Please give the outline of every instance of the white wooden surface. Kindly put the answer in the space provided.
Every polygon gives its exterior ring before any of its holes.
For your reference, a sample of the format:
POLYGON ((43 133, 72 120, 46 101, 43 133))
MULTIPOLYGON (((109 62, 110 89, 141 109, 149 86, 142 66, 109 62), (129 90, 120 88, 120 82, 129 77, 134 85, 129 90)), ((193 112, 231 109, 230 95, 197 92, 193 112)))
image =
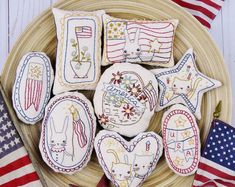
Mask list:
MULTIPOLYGON (((52 6, 52 5, 59 0, 0 0, 0 63, 0 71, 4 63, 8 54, 17 38, 21 33, 27 25, 34 18, 47 8, 52 6)), ((226 0, 222 10, 216 18, 212 25, 210 32, 221 51, 224 56, 225 62, 229 71, 232 83, 234 96, 235 96, 235 83, 234 85, 235 77, 235 33, 234 35, 235 27, 235 0, 226 0)), ((235 100, 234 98, 233 104, 234 108, 233 112, 233 116, 235 116, 235 100)), ((235 125, 235 117, 233 119, 233 125, 235 125)))

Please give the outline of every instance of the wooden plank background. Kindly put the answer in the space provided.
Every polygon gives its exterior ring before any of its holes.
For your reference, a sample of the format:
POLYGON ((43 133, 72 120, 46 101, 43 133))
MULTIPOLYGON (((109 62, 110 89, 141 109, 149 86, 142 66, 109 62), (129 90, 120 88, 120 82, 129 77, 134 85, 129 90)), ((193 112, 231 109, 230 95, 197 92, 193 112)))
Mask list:
MULTIPOLYGON (((15 42, 18 37, 28 24, 38 15, 44 10, 53 5, 53 4, 59 0, 0 0, 0 39, 1 43, 0 48, 0 70, 2 70, 2 67, 6 59, 8 54, 15 42)), ((210 32, 215 41, 220 49, 224 57, 227 68, 228 68, 232 84, 234 96, 235 96, 235 86, 234 82, 235 78, 235 36, 234 32, 235 28, 235 0, 226 0, 222 10, 216 18, 212 25, 210 32)), ((235 117, 233 119, 233 125, 235 125, 235 117)), ((235 98, 233 103, 234 109, 235 107, 235 98)), ((233 117, 235 114, 235 110, 233 110, 233 117)))

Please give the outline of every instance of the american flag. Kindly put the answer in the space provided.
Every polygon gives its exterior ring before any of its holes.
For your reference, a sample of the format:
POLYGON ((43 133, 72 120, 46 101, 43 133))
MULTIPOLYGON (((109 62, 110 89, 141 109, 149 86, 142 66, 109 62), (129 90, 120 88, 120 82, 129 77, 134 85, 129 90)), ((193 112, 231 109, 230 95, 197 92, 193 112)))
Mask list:
POLYGON ((76 133, 78 142, 80 147, 83 148, 87 143, 87 137, 85 133, 85 125, 81 119, 77 119, 79 120, 74 120, 73 122, 73 126, 75 133, 76 133))
POLYGON ((43 187, 36 172, 29 157, 25 148, 15 127, 9 117, 9 115, 1 93, 0 94, 0 187, 9 187, 22 186, 27 187, 31 186, 38 187, 43 187))
POLYGON ((75 33, 77 38, 88 38, 92 37, 92 28, 89 26, 77 26, 79 27, 75 27, 75 33))
MULTIPOLYGON (((138 38, 138 42, 142 52, 141 57, 144 56, 148 59, 154 62, 160 62, 165 63, 170 61, 172 50, 172 46, 174 37, 174 27, 172 23, 166 22, 159 22, 151 21, 153 22, 144 23, 140 21, 135 22, 131 21, 127 21, 127 30, 129 39, 133 42, 136 37, 138 38), (161 47, 160 47, 159 51, 151 51, 151 43, 155 41, 157 37, 159 43, 161 43, 161 47), (139 36, 136 36, 136 32, 139 28, 140 30, 139 36)), ((118 36, 113 36, 112 38, 108 38, 107 43, 107 57, 110 62, 120 62, 125 60, 123 53, 123 49, 125 45, 125 41, 127 40, 123 34, 118 36)), ((111 21, 109 24, 119 23, 121 24, 122 22, 111 21)), ((125 28, 123 26, 123 33, 125 28)), ((140 61, 142 59, 137 59, 140 61)))
POLYGON ((195 18, 205 26, 210 29, 211 27, 211 22, 213 21, 220 10, 224 2, 224 0, 171 0, 183 7, 193 15, 194 15, 195 18))
POLYGON ((29 64, 28 72, 26 81, 25 90, 25 110, 28 110, 33 104, 35 111, 39 111, 38 110, 40 103, 42 91, 43 85, 43 66, 44 65, 33 62, 29 64))
POLYGON ((152 82, 149 82, 147 86, 145 88, 144 86, 143 92, 148 99, 149 104, 150 108, 150 111, 152 111, 155 107, 157 103, 157 98, 156 100, 157 96, 157 93, 152 84, 152 82))
POLYGON ((211 128, 209 134, 207 138, 206 144, 199 163, 197 172, 194 179, 193 187, 203 186, 218 187, 235 187, 235 128, 219 120, 213 120, 211 128))

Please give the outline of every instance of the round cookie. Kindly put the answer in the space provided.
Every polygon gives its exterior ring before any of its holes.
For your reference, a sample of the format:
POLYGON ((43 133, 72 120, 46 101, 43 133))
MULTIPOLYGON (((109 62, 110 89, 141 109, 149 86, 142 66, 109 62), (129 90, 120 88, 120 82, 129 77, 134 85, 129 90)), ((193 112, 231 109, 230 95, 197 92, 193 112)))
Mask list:
POLYGON ((96 89, 94 97, 94 105, 96 114, 102 127, 106 129, 115 131, 125 136, 130 137, 134 136, 141 132, 145 131, 148 127, 152 116, 154 114, 154 110, 157 103, 158 89, 158 84, 156 79, 152 73, 148 70, 144 68, 139 65, 126 63, 122 64, 118 63, 113 65, 105 71, 101 77, 96 89))

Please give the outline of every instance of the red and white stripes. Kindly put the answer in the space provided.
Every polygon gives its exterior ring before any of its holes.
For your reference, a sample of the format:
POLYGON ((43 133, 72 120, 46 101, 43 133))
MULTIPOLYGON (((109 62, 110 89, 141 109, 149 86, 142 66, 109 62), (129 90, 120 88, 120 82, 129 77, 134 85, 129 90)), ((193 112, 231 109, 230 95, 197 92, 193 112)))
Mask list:
POLYGON ((211 28, 211 22, 213 21, 217 14, 220 10, 224 2, 224 0, 171 0, 183 7, 188 11, 200 22, 205 26, 208 28, 211 28))
POLYGON ((25 94, 25 110, 27 110, 32 104, 34 107, 35 111, 39 111, 38 110, 40 104, 42 92, 43 85, 43 81, 39 80, 36 80, 28 78, 26 79, 25 94))
POLYGON ((197 172, 194 179, 193 187, 202 186, 209 186, 228 187, 234 187, 235 185, 235 172, 218 164, 207 159, 203 157, 201 157, 197 172))
POLYGON ((0 186, 3 187, 22 186, 27 187, 31 186, 38 187, 42 187, 42 185, 36 172, 28 155, 24 147, 22 147, 18 149, 7 155, 1 159, 0 166, 0 186))

